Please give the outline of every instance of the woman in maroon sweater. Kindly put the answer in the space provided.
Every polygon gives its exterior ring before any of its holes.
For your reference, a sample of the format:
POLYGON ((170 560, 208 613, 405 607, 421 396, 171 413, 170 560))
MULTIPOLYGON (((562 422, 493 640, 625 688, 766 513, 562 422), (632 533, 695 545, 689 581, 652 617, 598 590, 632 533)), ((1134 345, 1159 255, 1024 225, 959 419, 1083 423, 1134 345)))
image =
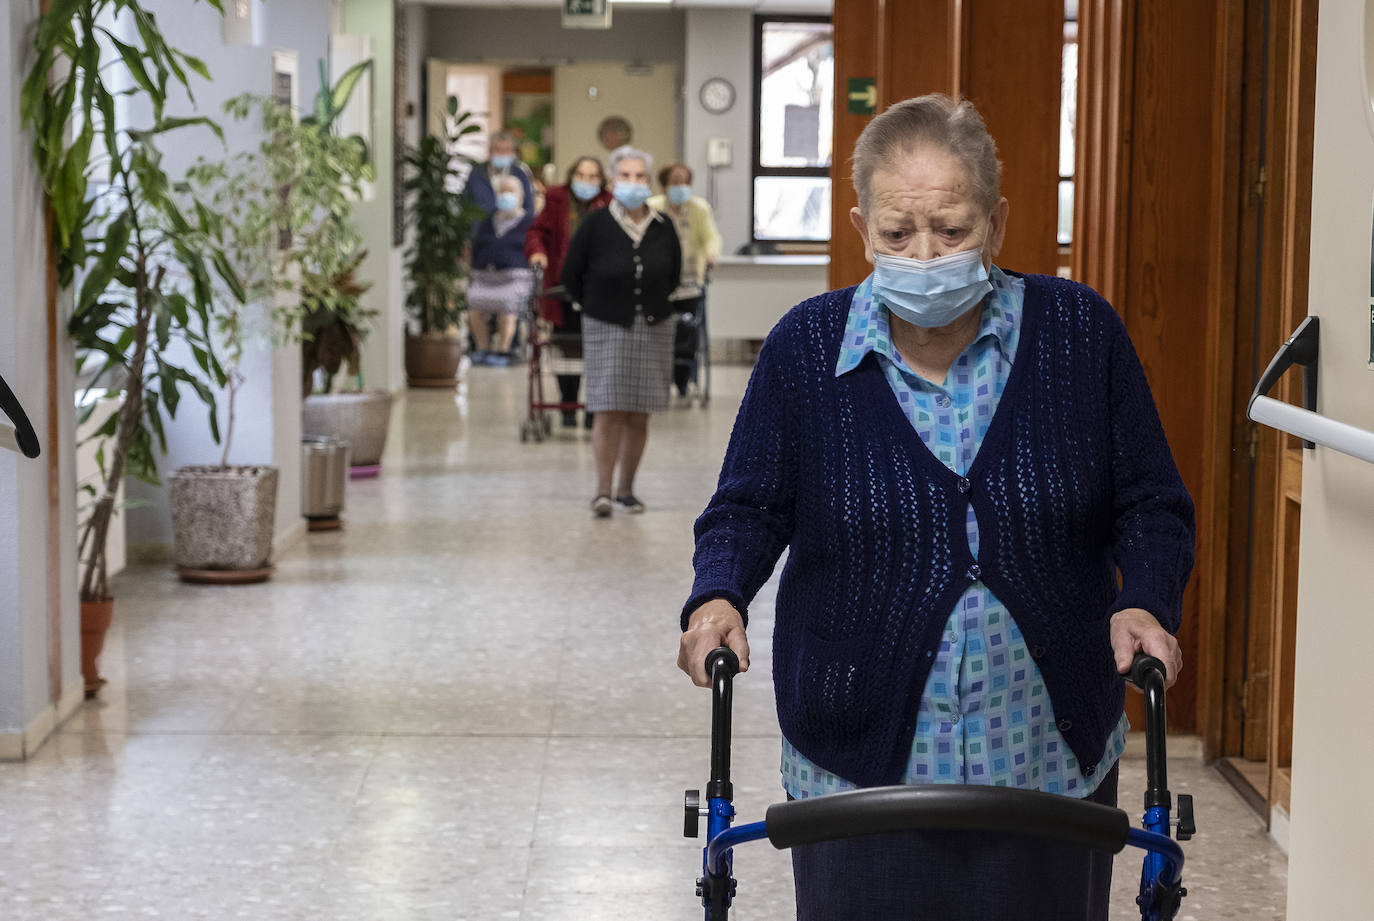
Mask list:
MULTIPOLYGON (((531 268, 543 268, 546 287, 559 279, 569 242, 582 218, 587 214, 608 204, 612 198, 605 188, 604 172, 600 161, 592 157, 581 157, 569 168, 565 185, 547 188, 544 208, 526 234, 524 250, 531 268)), ((559 298, 545 297, 540 311, 560 336, 576 337, 581 333, 581 315, 559 298)), ((561 403, 576 404, 580 385, 580 375, 558 375, 561 403)), ((561 418, 565 426, 576 425, 575 411, 564 411, 561 418)), ((562 350, 567 357, 580 358, 580 344, 574 347, 566 346, 562 350)), ((591 428, 592 418, 589 412, 584 419, 585 427, 591 428)))

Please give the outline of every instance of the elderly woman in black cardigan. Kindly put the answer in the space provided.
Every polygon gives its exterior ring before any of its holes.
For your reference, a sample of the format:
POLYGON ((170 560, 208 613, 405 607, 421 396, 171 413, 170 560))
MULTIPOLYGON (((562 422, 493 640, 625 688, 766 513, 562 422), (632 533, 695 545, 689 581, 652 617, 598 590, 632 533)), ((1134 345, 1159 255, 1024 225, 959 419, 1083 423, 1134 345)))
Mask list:
POLYGON ((681 275, 681 248, 672 223, 647 206, 652 158, 646 153, 626 145, 612 152, 609 161, 613 200, 610 206, 586 215, 569 245, 560 280, 572 299, 582 306, 587 411, 594 414, 593 441, 598 480, 591 509, 598 518, 609 517, 617 504, 630 513, 642 513, 645 507, 634 494, 634 481, 647 441, 649 413, 667 410, 671 380, 674 327, 669 299, 681 275))

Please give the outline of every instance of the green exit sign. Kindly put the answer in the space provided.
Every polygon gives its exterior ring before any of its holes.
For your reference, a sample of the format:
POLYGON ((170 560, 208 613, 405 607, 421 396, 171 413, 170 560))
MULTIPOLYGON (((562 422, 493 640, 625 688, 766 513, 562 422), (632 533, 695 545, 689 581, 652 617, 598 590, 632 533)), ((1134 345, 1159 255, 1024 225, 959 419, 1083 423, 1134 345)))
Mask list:
POLYGON ((612 24, 611 0, 563 0, 562 22, 563 28, 610 29, 612 24))
POLYGON ((876 78, 871 77, 848 78, 848 88, 847 97, 849 114, 865 115, 874 114, 877 106, 876 78))

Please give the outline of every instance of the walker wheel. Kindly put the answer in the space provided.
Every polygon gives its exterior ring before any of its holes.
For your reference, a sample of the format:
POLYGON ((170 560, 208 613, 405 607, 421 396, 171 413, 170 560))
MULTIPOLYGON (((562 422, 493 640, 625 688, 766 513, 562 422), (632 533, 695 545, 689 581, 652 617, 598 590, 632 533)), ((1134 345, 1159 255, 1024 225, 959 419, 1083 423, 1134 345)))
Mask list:
POLYGON ((542 413, 538 422, 544 436, 550 436, 552 432, 552 424, 550 415, 547 413, 542 413))
POLYGON ((521 443, 526 443, 529 439, 530 435, 529 430, 528 423, 522 423, 519 428, 519 436, 521 443))

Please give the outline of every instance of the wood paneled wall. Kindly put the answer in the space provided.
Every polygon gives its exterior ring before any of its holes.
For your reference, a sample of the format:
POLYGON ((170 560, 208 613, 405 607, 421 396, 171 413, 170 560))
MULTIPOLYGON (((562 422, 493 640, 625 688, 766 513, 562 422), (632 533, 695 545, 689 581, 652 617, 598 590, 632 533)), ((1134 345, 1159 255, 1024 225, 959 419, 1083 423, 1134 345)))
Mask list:
POLYGON ((877 0, 846 0, 835 5, 835 161, 832 171, 832 230, 830 281, 833 288, 856 283, 869 272, 861 241, 851 228, 848 214, 857 201, 851 185, 849 154, 869 117, 849 114, 846 89, 850 77, 874 77, 877 81, 879 111, 903 99, 932 92, 966 96, 977 105, 998 145, 1004 168, 1002 192, 1012 205, 1007 235, 998 263, 1022 271, 1054 273, 1057 259, 1056 227, 1063 0, 904 0, 900 3, 877 0))
POLYGON ((1083 0, 1080 4, 1079 188, 1076 206, 1073 275, 1106 295, 1122 315, 1148 377, 1176 461, 1198 509, 1199 541, 1194 575, 1184 601, 1184 625, 1179 635, 1186 666, 1169 700, 1170 727, 1189 732, 1198 728, 1199 686, 1211 684, 1216 664, 1204 655, 1211 643, 1198 643, 1218 622, 1225 599, 1229 456, 1234 443, 1233 388, 1236 181, 1228 172, 1240 153, 1235 114, 1238 86, 1236 36, 1227 4, 1130 3, 1125 0, 1083 0))

